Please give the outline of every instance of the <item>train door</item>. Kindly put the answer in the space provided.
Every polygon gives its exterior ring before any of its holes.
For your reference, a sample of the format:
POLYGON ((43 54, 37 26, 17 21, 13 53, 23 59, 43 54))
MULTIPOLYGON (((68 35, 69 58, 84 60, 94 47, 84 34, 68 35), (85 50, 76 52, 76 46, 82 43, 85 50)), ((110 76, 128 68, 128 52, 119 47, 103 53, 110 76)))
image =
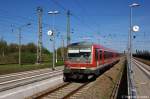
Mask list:
POLYGON ((95 58, 96 66, 100 65, 98 64, 99 62, 98 63, 99 56, 98 49, 95 49, 95 58))
POLYGON ((104 49, 102 49, 102 64, 104 64, 104 49))
POLYGON ((99 50, 99 64, 102 64, 102 50, 99 50))

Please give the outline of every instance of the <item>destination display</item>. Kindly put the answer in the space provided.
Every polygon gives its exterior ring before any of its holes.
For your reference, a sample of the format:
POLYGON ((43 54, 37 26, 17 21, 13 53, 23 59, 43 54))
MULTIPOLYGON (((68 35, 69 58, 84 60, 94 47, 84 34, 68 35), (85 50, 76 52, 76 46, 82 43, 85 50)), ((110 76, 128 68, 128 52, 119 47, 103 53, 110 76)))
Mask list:
POLYGON ((91 48, 79 48, 81 49, 77 48, 69 48, 68 51, 68 53, 73 53, 86 52, 91 52, 91 48))

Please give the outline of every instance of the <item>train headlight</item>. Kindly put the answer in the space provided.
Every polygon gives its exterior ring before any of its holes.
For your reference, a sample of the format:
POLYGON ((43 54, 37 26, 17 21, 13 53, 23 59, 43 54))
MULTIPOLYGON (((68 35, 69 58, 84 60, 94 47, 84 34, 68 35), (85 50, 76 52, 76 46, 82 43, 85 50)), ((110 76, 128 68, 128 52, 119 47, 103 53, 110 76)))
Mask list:
POLYGON ((86 67, 82 67, 79 69, 86 69, 86 67))

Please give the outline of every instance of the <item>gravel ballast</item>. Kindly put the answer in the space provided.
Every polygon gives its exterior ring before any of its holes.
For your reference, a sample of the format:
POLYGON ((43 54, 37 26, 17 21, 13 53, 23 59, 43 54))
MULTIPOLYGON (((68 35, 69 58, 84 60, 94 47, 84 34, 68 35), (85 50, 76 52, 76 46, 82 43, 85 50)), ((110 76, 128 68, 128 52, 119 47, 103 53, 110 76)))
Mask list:
POLYGON ((115 65, 100 76, 97 79, 93 85, 84 93, 77 98, 78 99, 110 99, 114 90, 114 88, 120 78, 122 74, 122 72, 124 68, 125 64, 125 60, 124 58, 120 58, 122 59, 115 65))

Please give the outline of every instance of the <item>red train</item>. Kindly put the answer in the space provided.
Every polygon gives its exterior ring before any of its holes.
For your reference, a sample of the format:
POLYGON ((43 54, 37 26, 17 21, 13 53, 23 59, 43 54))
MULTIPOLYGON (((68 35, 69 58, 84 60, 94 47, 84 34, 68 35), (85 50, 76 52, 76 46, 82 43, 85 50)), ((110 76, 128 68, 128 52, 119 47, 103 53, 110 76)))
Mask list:
POLYGON ((65 81, 69 81, 71 77, 72 78, 77 79, 81 79, 91 77, 96 78, 103 69, 109 67, 107 66, 112 66, 114 64, 119 60, 118 55, 118 53, 110 49, 103 47, 103 46, 92 43, 86 42, 80 42, 76 43, 73 43, 68 46, 67 55, 67 59, 65 61, 65 65, 63 73, 63 80, 65 81))

